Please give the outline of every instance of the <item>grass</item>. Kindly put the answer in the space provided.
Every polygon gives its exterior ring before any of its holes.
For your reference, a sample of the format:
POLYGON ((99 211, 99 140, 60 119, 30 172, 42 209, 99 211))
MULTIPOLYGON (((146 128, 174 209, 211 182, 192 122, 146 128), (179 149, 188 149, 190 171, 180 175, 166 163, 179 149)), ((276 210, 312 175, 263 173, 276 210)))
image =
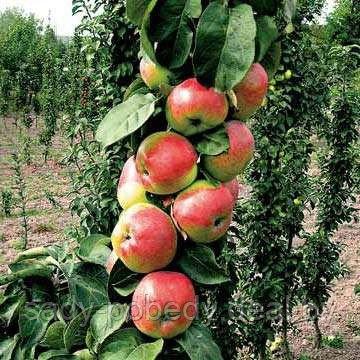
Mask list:
POLYGON ((328 336, 324 337, 322 343, 324 347, 327 347, 335 349, 342 349, 344 346, 344 339, 342 335, 338 334, 334 335, 336 336, 328 336))

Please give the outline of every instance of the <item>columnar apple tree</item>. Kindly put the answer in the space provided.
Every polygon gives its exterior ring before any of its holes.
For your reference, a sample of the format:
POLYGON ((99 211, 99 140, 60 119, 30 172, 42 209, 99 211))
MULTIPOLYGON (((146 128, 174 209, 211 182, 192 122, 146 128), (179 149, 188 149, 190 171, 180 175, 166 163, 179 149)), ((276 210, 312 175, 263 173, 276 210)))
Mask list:
MULTIPOLYGON (((127 16, 139 27, 141 47, 139 66, 140 73, 125 93, 124 101, 110 110, 97 129, 96 138, 106 150, 117 142, 129 143, 129 157, 121 173, 117 194, 119 203, 123 210, 111 236, 113 251, 107 263, 111 283, 117 283, 114 299, 126 301, 132 299, 130 311, 133 325, 143 334, 156 340, 146 358, 153 359, 159 354, 197 359, 212 359, 231 358, 236 352, 235 348, 219 348, 211 338, 210 330, 205 327, 206 304, 202 303, 206 294, 224 289, 222 302, 229 303, 236 280, 236 269, 227 266, 224 253, 234 251, 231 241, 227 238, 239 189, 237 180, 253 157, 255 142, 247 121, 262 105, 267 93, 269 74, 275 73, 279 60, 279 33, 273 16, 285 5, 285 15, 289 21, 295 5, 293 1, 208 2, 197 0, 127 0, 127 16)), ((230 313, 218 316, 219 322, 227 327, 230 313)), ((135 331, 127 336, 138 339, 135 331)))

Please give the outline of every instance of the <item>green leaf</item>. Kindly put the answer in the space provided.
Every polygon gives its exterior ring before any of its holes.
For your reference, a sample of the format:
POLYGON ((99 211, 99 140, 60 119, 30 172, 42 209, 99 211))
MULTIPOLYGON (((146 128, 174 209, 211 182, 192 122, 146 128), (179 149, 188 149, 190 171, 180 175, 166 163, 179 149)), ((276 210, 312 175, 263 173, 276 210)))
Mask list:
POLYGON ((146 85, 141 78, 136 78, 128 87, 125 92, 123 97, 123 101, 125 101, 135 94, 142 94, 144 95, 148 93, 149 91, 148 87, 146 85))
POLYGON ((107 337, 108 337, 116 331, 119 330, 126 320, 128 312, 128 304, 109 304, 101 307, 92 317, 90 323, 90 330, 93 337, 95 341, 92 348, 96 353, 99 347, 107 337))
POLYGON ((70 322, 66 327, 64 333, 64 342, 66 349, 70 351, 74 346, 80 346, 85 345, 85 340, 91 317, 100 307, 96 306, 97 307, 91 307, 86 309, 76 316, 70 322))
POLYGON ((53 310, 40 305, 32 305, 34 306, 27 305, 20 311, 19 318, 19 332, 22 339, 22 343, 25 345, 23 349, 29 349, 38 344, 45 334, 50 322, 54 319, 54 314, 53 310))
POLYGON ((297 0, 284 0, 284 10, 285 20, 289 23, 291 23, 296 13, 297 0))
POLYGON ((198 152, 204 155, 217 155, 228 150, 230 145, 229 142, 229 138, 224 127, 222 125, 220 128, 214 131, 206 133, 202 133, 198 138, 198 141, 195 142, 195 146, 198 152))
POLYGON ((19 340, 20 340, 20 337, 17 333, 15 336, 10 338, 4 339, 0 341, 0 358, 3 360, 10 360, 12 359, 12 355, 19 340))
POLYGON ((127 360, 155 360, 157 357, 161 352, 164 344, 164 339, 160 339, 152 343, 150 343, 142 344, 136 348, 133 352, 132 351, 126 359, 127 360))
POLYGON ((256 25, 253 14, 252 8, 246 4, 242 4, 230 9, 226 8, 221 4, 217 2, 211 2, 201 16, 197 29, 195 50, 193 59, 195 74, 200 81, 208 86, 214 86, 221 91, 226 91, 231 89, 242 80, 253 62, 255 53, 255 45, 256 25))
POLYGON ((166 47, 166 53, 168 56, 168 67, 172 69, 179 68, 184 64, 190 53, 193 38, 192 19, 200 17, 202 8, 201 4, 201 0, 166 0, 160 3, 153 12, 154 15, 151 19, 151 23, 155 24, 155 27, 151 34, 153 40, 160 43, 158 47, 166 47), (164 46, 162 46, 161 42, 165 42, 164 46))
POLYGON ((104 268, 100 265, 84 263, 79 263, 74 265, 74 269, 68 279, 70 292, 75 303, 81 308, 88 308, 92 306, 102 305, 108 303, 107 290, 107 286, 108 276, 104 268))
POLYGON ((155 104, 156 100, 155 96, 149 93, 145 95, 139 94, 134 95, 124 102, 114 107, 105 117, 100 123, 96 133, 96 140, 100 142, 105 147, 114 143, 131 134, 139 128, 148 120, 155 110, 155 104))
POLYGON ((269 49, 261 63, 265 69, 268 75, 269 79, 272 79, 275 74, 277 71, 280 65, 281 57, 281 42, 274 42, 269 49))
POLYGON ((81 360, 78 356, 74 355, 68 354, 66 350, 62 349, 64 350, 51 350, 44 352, 39 355, 38 360, 81 360))
POLYGON ((26 301, 26 294, 24 293, 14 295, 5 297, 3 301, 0 306, 0 324, 4 323, 6 327, 9 327, 11 323, 13 323, 16 318, 17 317, 20 310, 24 305, 26 301))
POLYGON ((84 261, 101 265, 105 265, 110 254, 111 254, 111 250, 108 246, 111 242, 110 238, 100 234, 94 234, 85 238, 80 241, 80 246, 76 252, 77 256, 84 261))
POLYGON ((141 49, 142 51, 153 63, 158 64, 155 54, 154 45, 150 39, 149 35, 150 29, 151 17, 151 13, 155 7, 157 3, 157 0, 151 0, 145 12, 140 32, 140 39, 141 49))
POLYGON ((142 24, 143 18, 147 8, 150 2, 150 0, 127 0, 126 3, 126 14, 130 21, 138 26, 142 24))
POLYGON ((356 284, 354 288, 354 291, 355 295, 360 295, 360 284, 356 284))
POLYGON ((178 263, 183 272, 187 274, 191 278, 197 282, 203 284, 211 285, 223 283, 230 280, 224 272, 217 263, 213 251, 208 247, 204 245, 198 244, 198 245, 186 248, 181 256, 178 261, 178 263))
POLYGON ((124 264, 119 260, 117 260, 111 271, 109 278, 108 287, 109 297, 111 301, 116 301, 119 295, 122 297, 126 297, 133 293, 139 282, 141 278, 141 274, 134 273, 124 266, 124 264))
POLYGON ((257 28, 256 39, 255 38, 256 44, 256 52, 255 61, 260 62, 264 57, 273 42, 277 39, 279 35, 277 27, 274 19, 268 16, 263 16, 256 19, 257 28))
POLYGON ((257 14, 262 15, 268 15, 272 16, 275 15, 279 4, 281 3, 281 0, 247 0, 245 1, 241 1, 247 3, 252 6, 252 7, 257 14))
POLYGON ((98 356, 100 360, 112 360, 127 359, 127 356, 131 354, 137 347, 143 343, 143 339, 141 333, 137 330, 133 328, 128 328, 124 329, 120 329, 107 338, 104 342, 100 347, 98 356))
POLYGON ((64 338, 65 325, 64 323, 60 321, 56 321, 49 326, 41 343, 42 346, 54 349, 65 349, 64 338))
POLYGON ((198 324, 193 324, 189 329, 176 340, 187 353, 191 360, 223 360, 220 350, 216 343, 213 340, 210 331, 202 325, 198 324))

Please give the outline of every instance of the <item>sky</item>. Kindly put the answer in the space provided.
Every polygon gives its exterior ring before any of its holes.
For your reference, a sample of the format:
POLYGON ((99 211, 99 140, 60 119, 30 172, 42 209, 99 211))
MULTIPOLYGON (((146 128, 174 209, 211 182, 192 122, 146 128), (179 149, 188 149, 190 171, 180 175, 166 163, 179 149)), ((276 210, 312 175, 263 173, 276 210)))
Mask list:
MULTIPOLYGON (((0 0, 0 11, 1 11, 9 7, 16 7, 21 8, 28 13, 34 13, 39 18, 44 20, 46 25, 50 10, 51 17, 51 24, 58 36, 68 36, 73 34, 75 28, 80 21, 80 16, 72 17, 71 12, 72 4, 72 0, 0 0)), ((335 0, 327 0, 326 9, 319 22, 323 22, 329 12, 331 12, 335 4, 335 0)))

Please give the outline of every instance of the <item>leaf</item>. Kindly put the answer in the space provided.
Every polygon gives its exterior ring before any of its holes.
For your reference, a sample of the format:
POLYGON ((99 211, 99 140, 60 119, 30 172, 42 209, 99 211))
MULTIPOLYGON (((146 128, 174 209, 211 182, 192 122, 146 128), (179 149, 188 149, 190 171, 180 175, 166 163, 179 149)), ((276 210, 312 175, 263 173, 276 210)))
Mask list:
POLYGON ((107 338, 100 347, 98 356, 100 360, 112 360, 127 359, 127 356, 131 354, 137 347, 143 343, 143 339, 141 333, 137 330, 133 328, 127 328, 125 329, 121 329, 117 331, 107 338))
POLYGON ((74 302, 81 308, 88 308, 92 306, 102 305, 108 302, 107 291, 106 287, 107 287, 108 276, 105 269, 100 265, 84 263, 75 264, 74 269, 68 279, 70 292, 74 302))
POLYGON ((91 307, 86 309, 72 319, 66 327, 64 333, 64 342, 66 349, 70 351, 74 346, 80 346, 85 345, 85 339, 88 327, 89 327, 90 320, 92 316, 100 307, 96 306, 97 307, 91 307))
POLYGON ((116 331, 120 329, 123 324, 126 320, 128 313, 128 304, 109 304, 101 307, 92 317, 90 321, 90 329, 92 336, 96 341, 92 344, 93 348, 92 349, 96 352, 105 339, 116 331))
POLYGON ((213 340, 210 331, 202 325, 194 323, 189 329, 178 338, 176 340, 187 353, 191 360, 223 360, 220 350, 216 343, 213 340))
POLYGON ((11 271, 11 275, 15 276, 17 278, 23 279, 29 277, 37 276, 38 277, 45 277, 50 278, 53 271, 54 267, 48 263, 44 260, 34 259, 28 259, 10 264, 9 267, 11 271))
POLYGON ((242 80, 253 62, 255 53, 255 45, 256 25, 253 14, 252 8, 246 4, 241 4, 233 8, 229 9, 217 2, 211 2, 203 13, 199 21, 197 29, 194 54, 193 59, 195 74, 200 81, 208 86, 214 86, 221 91, 226 91, 231 89, 242 80))
POLYGON ((225 274, 223 269, 217 264, 213 251, 208 247, 204 245, 198 244, 198 245, 186 248, 181 256, 178 261, 178 263, 183 272, 187 274, 191 278, 197 282, 203 284, 211 285, 218 284, 226 282, 230 280, 225 274))
POLYGON ((143 94, 143 95, 147 94, 149 90, 148 88, 141 78, 136 78, 128 87, 125 92, 123 97, 123 101, 125 101, 135 94, 143 94))
POLYGON ((257 14, 262 15, 268 15, 272 16, 275 15, 279 4, 282 2, 278 0, 246 0, 245 2, 252 6, 252 7, 257 14))
POLYGON ((255 61, 260 62, 264 57, 273 42, 277 39, 279 35, 277 27, 274 19, 268 16, 263 16, 256 19, 257 28, 256 39, 255 38, 256 46, 256 52, 255 61))
POLYGON ((78 356, 72 355, 67 353, 66 350, 62 349, 63 350, 51 350, 44 352, 39 355, 38 360, 81 360, 78 356))
POLYGON ((20 337, 17 333, 14 337, 10 338, 2 339, 0 342, 0 358, 3 360, 10 360, 12 359, 12 355, 19 340, 20 340, 20 337))
POLYGON ((274 42, 269 49, 261 63, 265 69, 268 75, 269 79, 272 79, 275 74, 277 71, 280 65, 281 55, 281 42, 274 42))
POLYGON ((80 246, 76 252, 77 256, 84 261, 92 263, 101 265, 105 265, 109 256, 110 256, 111 252, 110 248, 108 246, 111 242, 110 238, 100 234, 94 234, 85 238, 80 241, 80 246))
POLYGON ((127 0, 126 3, 126 14, 128 18, 129 18, 131 22, 138 26, 142 24, 143 18, 147 8, 150 2, 150 0, 127 0))
POLYGON ((193 37, 193 31, 191 27, 193 18, 199 18, 202 11, 201 0, 166 0, 160 3, 161 5, 157 6, 153 12, 154 15, 151 19, 151 23, 155 24, 155 28, 152 29, 151 36, 153 40, 159 43, 157 48, 166 48, 168 68, 175 69, 181 67, 187 59, 190 53, 193 37), (162 47, 162 42, 166 43, 162 47))
POLYGON ((195 143, 196 150, 200 153, 204 155, 217 155, 228 150, 230 145, 228 136, 224 127, 222 125, 220 128, 214 131, 206 133, 202 133, 199 137, 199 141, 195 143))
POLYGON ((158 64, 155 54, 154 45, 150 39, 149 35, 150 29, 150 16, 157 3, 157 0, 151 0, 145 12, 140 32, 140 39, 141 49, 144 54, 155 64, 158 64))
POLYGON ((108 288, 109 297, 111 301, 116 301, 119 295, 122 297, 126 297, 130 295, 134 291, 138 284, 141 278, 141 274, 134 273, 127 268, 125 266, 120 260, 117 260, 113 268, 112 269, 109 277, 108 288))
POLYGON ((54 317, 54 312, 52 308, 47 308, 43 305, 27 305, 20 311, 19 318, 19 332, 22 339, 22 343, 25 345, 23 349, 29 349, 38 344, 45 334, 50 322, 51 322, 54 317))
POLYGON ((9 327, 11 323, 13 323, 16 318, 17 317, 20 310, 24 305, 26 301, 26 295, 25 293, 21 293, 11 296, 7 296, 3 301, 0 306, 0 324, 4 322, 6 327, 9 327))
POLYGON ((49 326, 41 343, 42 346, 54 349, 63 349, 65 348, 64 339, 65 323, 64 323, 60 321, 56 321, 49 326))
POLYGON ((131 134, 139 128, 148 120, 155 110, 155 104, 156 100, 155 96, 149 93, 145 95, 139 94, 134 95, 124 102, 114 107, 105 117, 100 123, 96 133, 96 140, 100 142, 105 147, 114 143, 131 134))
POLYGON ((296 13, 297 0, 284 0, 284 10, 285 20, 289 23, 291 23, 296 13))
POLYGON ((161 353, 164 343, 164 339, 160 339, 156 341, 151 343, 142 344, 135 349, 126 359, 127 360, 155 360, 157 356, 161 353))

